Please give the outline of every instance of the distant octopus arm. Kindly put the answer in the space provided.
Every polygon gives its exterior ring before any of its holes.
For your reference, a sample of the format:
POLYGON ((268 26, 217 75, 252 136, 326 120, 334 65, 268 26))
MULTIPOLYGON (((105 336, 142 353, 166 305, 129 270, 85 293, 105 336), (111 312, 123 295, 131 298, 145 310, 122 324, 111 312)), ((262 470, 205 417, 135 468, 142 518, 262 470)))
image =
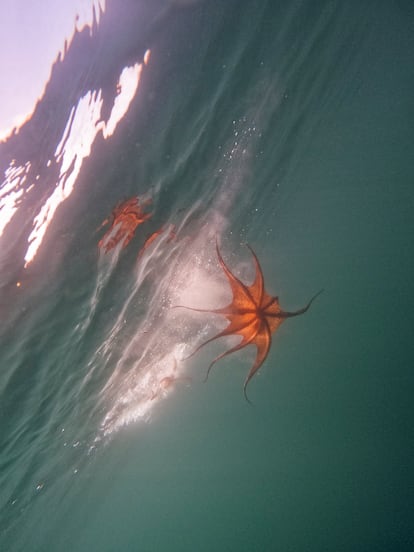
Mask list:
MULTIPOLYGON (((157 238, 165 232, 164 226, 150 234, 146 239, 141 249, 138 254, 137 259, 140 259, 144 253, 157 238)), ((172 240, 176 238, 175 226, 170 224, 168 237, 166 241, 167 244, 171 242, 172 240)))

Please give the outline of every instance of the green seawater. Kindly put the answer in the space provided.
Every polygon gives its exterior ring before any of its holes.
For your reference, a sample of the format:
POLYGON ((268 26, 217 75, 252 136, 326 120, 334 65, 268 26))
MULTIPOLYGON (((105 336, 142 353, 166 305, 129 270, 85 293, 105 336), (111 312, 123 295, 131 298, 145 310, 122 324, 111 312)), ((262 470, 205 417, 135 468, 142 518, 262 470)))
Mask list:
MULTIPOLYGON (((5 295, 3 328, 0 334, 0 551, 152 551, 408 552, 414 548, 412 454, 413 450, 414 200, 414 11, 410 2, 252 1, 227 3, 207 0, 183 7, 145 35, 152 54, 130 112, 109 145, 100 143, 79 176, 81 185, 62 209, 21 299, 5 295), (205 371, 213 358, 232 344, 224 340, 207 346, 189 360, 184 360, 194 348, 224 327, 218 316, 170 309, 177 299, 229 301, 229 294, 214 252, 216 236, 228 265, 244 281, 252 280, 252 261, 247 242, 260 259, 268 292, 278 296, 284 310, 300 309, 321 288, 325 289, 305 315, 289 320, 275 333, 269 356, 248 388, 253 407, 243 399, 243 382, 255 357, 253 346, 219 361, 204 384, 205 371), (153 217, 126 248, 106 256, 97 252, 97 227, 119 200, 148 192, 153 197, 153 217), (141 383, 176 356, 185 379, 141 415, 141 383), (136 258, 147 233, 169 224, 177 225, 179 240, 149 250, 140 265, 136 258), (186 286, 198 292, 189 296, 186 286)), ((0 277, 5 281, 9 265, 3 249, 0 277)), ((99 59, 88 70, 98 71, 99 59)))

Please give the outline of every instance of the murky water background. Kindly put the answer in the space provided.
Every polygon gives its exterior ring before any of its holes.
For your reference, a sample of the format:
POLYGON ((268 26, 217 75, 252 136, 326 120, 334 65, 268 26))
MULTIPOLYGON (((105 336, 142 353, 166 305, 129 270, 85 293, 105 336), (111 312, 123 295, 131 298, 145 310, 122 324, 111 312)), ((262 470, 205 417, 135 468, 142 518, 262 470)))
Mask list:
POLYGON ((0 550, 296 550, 411 550, 414 540, 409 510, 412 505, 413 273, 413 83, 414 14, 409 2, 370 3, 310 2, 225 2, 207 0, 179 5, 110 2, 94 31, 78 33, 61 63, 56 64, 44 97, 29 122, 0 146, 2 220, 14 208, 0 238, 0 508, 0 550), (198 345, 225 326, 223 317, 170 308, 177 304, 216 309, 232 298, 215 253, 216 238, 228 265, 243 281, 252 281, 253 266, 246 242, 255 250, 262 264, 266 287, 287 311, 302 307, 318 289, 326 289, 305 315, 288 321, 275 335, 270 355, 249 388, 253 408, 243 398, 243 382, 255 355, 249 348, 220 362, 203 384, 207 364, 233 342, 225 339, 184 360, 198 345), (135 195, 152 198, 152 218, 140 227, 128 247, 105 254, 96 247, 104 232, 99 226, 119 201, 135 195), (146 238, 154 231, 175 227, 175 240, 165 231, 138 257, 146 238), (117 96, 129 104, 121 116, 113 109, 117 96))

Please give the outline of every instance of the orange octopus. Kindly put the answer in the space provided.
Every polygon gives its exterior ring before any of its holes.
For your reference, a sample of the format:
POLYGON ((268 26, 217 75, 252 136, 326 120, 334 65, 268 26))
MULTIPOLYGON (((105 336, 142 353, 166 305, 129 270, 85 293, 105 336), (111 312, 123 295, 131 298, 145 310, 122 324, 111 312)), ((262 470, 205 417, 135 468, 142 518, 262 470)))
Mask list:
POLYGON ((106 253, 115 247, 118 243, 122 242, 122 248, 126 247, 132 239, 138 226, 150 218, 152 214, 143 212, 144 208, 151 203, 151 198, 141 203, 137 195, 118 204, 113 211, 110 217, 104 220, 101 226, 102 227, 110 223, 110 227, 97 245, 106 253))
POLYGON ((247 401, 251 402, 247 395, 247 385, 267 358, 272 342, 272 335, 286 319, 304 314, 309 308, 314 300, 323 290, 312 297, 305 307, 293 312, 284 311, 280 306, 278 297, 268 294, 264 287, 263 273, 257 257, 250 247, 255 268, 255 277, 253 283, 249 285, 244 283, 232 273, 225 263, 216 243, 216 249, 219 262, 230 285, 233 297, 230 303, 225 307, 216 309, 203 309, 177 305, 193 311, 214 313, 224 315, 229 324, 223 330, 200 345, 188 358, 194 355, 207 344, 219 338, 235 334, 241 336, 241 341, 230 349, 217 356, 210 364, 207 370, 206 380, 215 363, 230 354, 240 350, 250 344, 256 345, 256 357, 244 382, 244 395, 247 401))

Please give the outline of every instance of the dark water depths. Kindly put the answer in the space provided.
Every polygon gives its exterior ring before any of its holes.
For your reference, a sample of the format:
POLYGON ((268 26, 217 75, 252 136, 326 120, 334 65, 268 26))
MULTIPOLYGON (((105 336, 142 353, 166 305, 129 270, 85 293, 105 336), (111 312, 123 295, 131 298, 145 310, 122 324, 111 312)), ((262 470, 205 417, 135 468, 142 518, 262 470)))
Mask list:
POLYGON ((412 550, 414 540, 411 518, 413 429, 413 265, 414 13, 410 2, 227 2, 207 0, 189 3, 109 2, 97 29, 77 35, 63 60, 55 65, 45 94, 29 123, 0 146, 2 218, 14 192, 17 207, 0 240, 0 550, 89 550, 368 551, 412 550), (231 341, 211 344, 190 360, 183 360, 195 347, 225 326, 221 317, 170 308, 174 303, 213 308, 227 303, 231 296, 214 252, 216 236, 228 265, 246 282, 254 276, 247 241, 261 260, 266 287, 287 311, 302 307, 322 286, 325 290, 306 315, 287 322, 275 335, 269 357, 248 388, 254 407, 243 401, 243 382, 255 355, 249 348, 220 362, 204 385, 205 368, 231 341), (97 228, 120 200, 134 195, 152 197, 152 218, 139 228, 128 247, 105 254, 96 247, 104 231, 97 228), (146 49, 152 50, 130 104, 111 137, 95 129, 109 121, 122 69, 143 62, 146 49), (177 238, 169 242, 165 232, 136 260, 148 234, 175 224, 177 238), (176 384, 164 389, 159 382, 174 374, 176 384), (66 196, 55 209, 50 198, 66 196))

